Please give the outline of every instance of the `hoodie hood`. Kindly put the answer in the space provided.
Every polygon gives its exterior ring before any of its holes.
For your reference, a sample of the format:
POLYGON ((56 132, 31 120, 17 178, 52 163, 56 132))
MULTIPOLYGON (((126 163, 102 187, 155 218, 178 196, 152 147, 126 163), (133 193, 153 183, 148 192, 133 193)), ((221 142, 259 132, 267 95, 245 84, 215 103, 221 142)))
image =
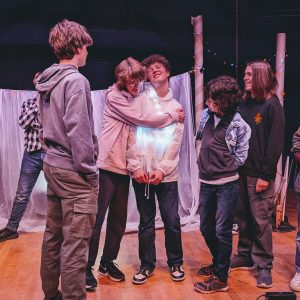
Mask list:
POLYGON ((125 90, 119 90, 116 85, 117 84, 114 84, 108 88, 105 93, 105 98, 107 98, 107 95, 112 92, 116 93, 120 93, 123 96, 130 102, 132 102, 134 98, 133 98, 131 94, 125 90))
POLYGON ((74 73, 78 73, 78 69, 74 65, 66 64, 53 64, 53 65, 46 69, 39 77, 38 83, 36 84, 36 88, 38 92, 44 95, 46 101, 50 101, 50 95, 53 89, 58 85, 60 81, 68 75, 74 73))

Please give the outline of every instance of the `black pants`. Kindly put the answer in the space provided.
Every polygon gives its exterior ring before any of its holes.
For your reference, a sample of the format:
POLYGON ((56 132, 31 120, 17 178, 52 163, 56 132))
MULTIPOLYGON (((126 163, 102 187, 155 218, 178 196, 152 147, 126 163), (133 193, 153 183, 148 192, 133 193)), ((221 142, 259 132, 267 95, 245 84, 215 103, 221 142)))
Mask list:
POLYGON ((141 261, 141 265, 149 268, 154 269, 156 261, 155 240, 155 218, 156 212, 155 193, 157 196, 158 202, 165 229, 165 244, 168 260, 167 262, 169 266, 182 265, 183 261, 182 260, 183 255, 182 246, 180 220, 178 212, 178 201, 179 203, 177 182, 161 183, 157 185, 150 185, 149 194, 149 200, 145 195, 145 184, 140 184, 133 180, 133 185, 135 192, 138 210, 140 214, 139 233, 139 257, 141 261))
POLYGON ((101 260, 103 262, 108 262, 116 259, 119 251, 121 241, 126 227, 127 215, 127 210, 129 187, 129 183, 130 179, 128 175, 123 175, 100 169, 99 182, 98 212, 89 245, 88 267, 92 267, 95 263, 97 256, 100 236, 103 223, 108 207, 109 209, 107 220, 106 236, 105 243, 101 260))

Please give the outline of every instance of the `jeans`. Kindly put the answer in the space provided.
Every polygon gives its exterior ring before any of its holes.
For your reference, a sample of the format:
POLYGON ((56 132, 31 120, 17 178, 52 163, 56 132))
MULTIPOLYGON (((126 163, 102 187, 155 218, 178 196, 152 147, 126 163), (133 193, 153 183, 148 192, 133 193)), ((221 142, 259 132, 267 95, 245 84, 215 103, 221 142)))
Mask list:
POLYGON ((24 214, 30 198, 32 191, 41 171, 43 168, 43 161, 45 156, 45 152, 39 150, 31 152, 24 151, 17 189, 10 217, 6 226, 9 229, 13 231, 17 231, 20 222, 24 214))
POLYGON ((95 221, 98 208, 97 203, 98 187, 93 187, 74 171, 66 170, 51 166, 45 163, 44 168, 45 177, 47 181, 47 213, 46 226, 43 239, 40 271, 42 283, 42 288, 46 298, 52 298, 58 293, 59 279, 61 280, 61 289, 64 300, 82 300, 86 299, 86 289, 85 285, 86 279, 86 267, 88 256, 88 249, 89 241, 95 221))
POLYGON ((232 227, 236 204, 238 198, 237 181, 233 181, 222 185, 216 185, 201 183, 200 196, 200 230, 213 257, 213 272, 221 281, 226 282, 227 280, 230 263, 230 258, 232 250, 232 227))
POLYGON ((274 257, 273 255, 272 238, 272 227, 271 218, 274 207, 274 182, 270 181, 268 188, 264 192, 257 193, 255 189, 256 187, 257 178, 251 177, 244 175, 240 175, 239 182, 239 201, 237 214, 239 229, 238 254, 248 259, 252 259, 258 268, 260 269, 264 268, 271 269, 274 257))
POLYGON ((126 175, 119 174, 101 169, 99 176, 99 185, 100 189, 98 199, 98 212, 89 245, 88 267, 92 267, 95 263, 97 257, 101 230, 108 207, 109 209, 107 220, 106 237, 101 262, 109 262, 116 259, 120 248, 120 244, 126 228, 129 185, 130 178, 126 175))
POLYGON ((298 211, 298 229, 296 237, 296 256, 295 258, 296 272, 300 273, 300 192, 296 192, 296 196, 298 211))
POLYGON ((182 256, 183 257, 181 234, 180 219, 178 212, 178 202, 179 202, 177 182, 171 182, 161 183, 157 185, 150 185, 149 190, 149 200, 145 195, 145 191, 146 185, 138 183, 133 180, 133 186, 135 191, 137 206, 140 216, 139 231, 138 235, 139 241, 139 257, 141 261, 141 266, 153 269, 155 268, 156 259, 155 240, 155 218, 156 212, 155 193, 157 196, 160 211, 165 230, 165 244, 169 267, 183 264, 182 256))

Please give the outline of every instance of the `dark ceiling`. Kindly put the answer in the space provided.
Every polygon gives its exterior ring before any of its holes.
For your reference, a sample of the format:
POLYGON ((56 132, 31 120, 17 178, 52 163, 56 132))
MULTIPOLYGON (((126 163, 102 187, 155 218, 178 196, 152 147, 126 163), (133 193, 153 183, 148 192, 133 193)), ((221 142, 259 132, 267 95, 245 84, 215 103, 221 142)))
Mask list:
MULTIPOLYGON (((287 32, 287 47, 288 51, 299 47, 300 1, 244 0, 199 0, 147 1, 113 0, 109 1, 83 0, 54 0, 48 1, 26 0, 2 0, 0 4, 0 64, 7 70, 17 62, 18 66, 23 65, 22 70, 30 69, 49 64, 56 60, 51 52, 47 43, 49 29, 59 20, 66 18, 80 22, 88 28, 94 40, 94 46, 89 49, 89 64, 83 72, 93 73, 90 78, 93 88, 105 88, 108 82, 105 78, 113 79, 111 74, 106 76, 97 72, 96 68, 101 69, 101 73, 113 70, 114 66, 124 57, 131 56, 141 59, 152 53, 162 53, 169 58, 173 66, 174 73, 180 73, 189 70, 193 64, 193 28, 191 24, 191 16, 202 15, 204 22, 204 31, 205 67, 208 77, 214 76, 219 72, 234 73, 234 68, 229 65, 235 61, 236 23, 236 5, 238 1, 238 16, 239 68, 242 72, 245 61, 255 58, 265 58, 273 60, 276 47, 276 32, 287 32)), ((7 86, 0 83, 1 87, 10 87, 23 88, 29 81, 10 83, 6 76, 7 86)))
MULTIPOLYGON (((238 41, 238 67, 240 84, 246 61, 259 58, 266 58, 275 66, 276 32, 287 32, 287 53, 285 83, 285 108, 287 123, 287 138, 289 142, 291 134, 299 124, 299 87, 300 77, 299 73, 300 57, 300 0, 293 0, 154 0, 150 1, 122 0, 99 1, 93 0, 0 0, 0 88, 15 89, 33 89, 32 82, 33 74, 56 61, 47 43, 49 29, 57 22, 64 18, 80 22, 88 28, 94 40, 94 44, 89 50, 88 65, 81 70, 90 81, 92 89, 104 89, 114 81, 113 71, 117 63, 128 55, 141 59, 150 54, 159 53, 167 56, 172 64, 173 75, 190 70, 193 65, 193 28, 191 24, 191 16, 203 15, 204 29, 204 81, 221 74, 235 75, 235 53, 236 37, 238 41), (236 15, 238 22, 238 36, 236 36, 236 15), (236 14, 236 3, 238 3, 238 9, 236 14)), ((289 149, 289 143, 285 148, 289 149)))

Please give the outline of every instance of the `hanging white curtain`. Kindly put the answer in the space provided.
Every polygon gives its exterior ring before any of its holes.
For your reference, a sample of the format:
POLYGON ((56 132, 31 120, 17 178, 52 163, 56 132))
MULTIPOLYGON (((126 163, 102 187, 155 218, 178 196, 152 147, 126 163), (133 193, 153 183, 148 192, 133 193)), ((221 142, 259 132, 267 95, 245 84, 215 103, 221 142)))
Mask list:
MULTIPOLYGON (((24 148, 24 136, 23 131, 18 124, 18 117, 20 113, 22 104, 24 100, 35 97, 36 92, 32 91, 26 91, 4 90, 0 90, 0 227, 5 226, 9 217, 13 203, 16 191, 24 148)), ((186 114, 185 127, 180 155, 179 170, 179 186, 180 206, 179 211, 184 230, 191 230, 198 227, 199 217, 196 213, 198 208, 198 169, 196 163, 196 157, 193 138, 194 134, 193 127, 191 92, 191 85, 189 73, 185 73, 180 75, 172 77, 170 83, 175 98, 180 102, 184 109, 186 114)), ((46 182, 42 172, 33 191, 26 211, 19 228, 20 231, 39 231, 44 230, 46 210, 46 182)), ((92 91, 92 97, 94 113, 95 131, 99 136, 102 126, 102 116, 105 98, 105 90, 92 91)), ((135 201, 134 193, 131 186, 129 197, 128 210, 127 231, 132 231, 137 230, 139 217, 135 201)), ((159 213, 159 209, 156 220, 157 226, 162 225, 159 213)))

